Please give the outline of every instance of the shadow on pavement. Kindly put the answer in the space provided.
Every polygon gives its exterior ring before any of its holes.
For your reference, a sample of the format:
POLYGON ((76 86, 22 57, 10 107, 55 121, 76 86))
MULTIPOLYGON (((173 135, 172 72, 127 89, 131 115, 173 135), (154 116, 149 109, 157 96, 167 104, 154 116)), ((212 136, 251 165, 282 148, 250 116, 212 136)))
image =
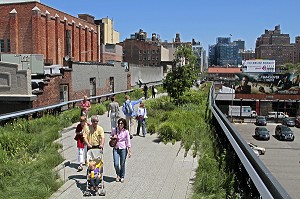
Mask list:
POLYGON ((107 176, 103 176, 103 178, 104 182, 108 182, 109 183, 114 182, 116 178, 114 177, 107 176))
POLYGON ((155 143, 160 143, 161 142, 160 138, 157 138, 152 141, 155 143))

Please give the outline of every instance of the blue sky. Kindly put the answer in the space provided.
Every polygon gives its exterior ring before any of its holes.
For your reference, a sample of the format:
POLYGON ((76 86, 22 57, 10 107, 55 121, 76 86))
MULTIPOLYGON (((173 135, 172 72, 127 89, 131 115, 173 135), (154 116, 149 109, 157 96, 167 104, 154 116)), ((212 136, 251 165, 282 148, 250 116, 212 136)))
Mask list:
POLYGON ((158 0, 147 1, 139 0, 110 0, 106 1, 98 0, 39 0, 44 4, 77 17, 77 15, 85 13, 95 16, 95 19, 100 19, 108 16, 109 18, 114 20, 114 29, 120 32, 120 40, 122 41, 140 29, 142 29, 148 33, 148 37, 154 32, 160 35, 160 39, 171 41, 175 37, 176 33, 180 33, 181 41, 191 41, 193 37, 196 41, 200 41, 207 51, 209 44, 215 44, 217 37, 226 37, 232 35, 232 40, 240 39, 246 41, 246 49, 255 48, 255 42, 257 38, 263 34, 265 29, 273 30, 276 25, 280 25, 282 33, 286 33, 290 34, 291 42, 295 42, 295 36, 300 35, 300 27, 299 23, 300 15, 300 0, 294 0, 282 1, 276 0, 253 0, 249 1, 237 0, 212 0, 208 1, 196 0, 174 0, 170 1, 158 0))

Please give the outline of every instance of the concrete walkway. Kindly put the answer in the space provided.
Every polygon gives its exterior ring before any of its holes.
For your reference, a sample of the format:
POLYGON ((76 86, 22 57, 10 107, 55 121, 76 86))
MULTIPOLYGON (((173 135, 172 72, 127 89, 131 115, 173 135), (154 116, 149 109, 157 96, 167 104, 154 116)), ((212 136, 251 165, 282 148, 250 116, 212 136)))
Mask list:
MULTIPOLYGON (((189 153, 187 157, 184 157, 184 149, 180 149, 180 142, 173 145, 169 143, 166 145, 160 141, 156 134, 150 135, 149 133, 145 138, 136 136, 131 140, 132 144, 132 158, 127 158, 126 165, 125 183, 115 182, 116 176, 113 165, 112 148, 108 145, 110 129, 110 120, 106 113, 103 115, 99 115, 99 125, 103 127, 105 132, 104 163, 104 179, 106 194, 105 198, 135 198, 139 199, 143 198, 178 199, 191 198, 192 194, 192 184, 195 176, 195 172, 198 165, 197 158, 193 158, 189 153)), ((62 156, 67 160, 56 168, 60 176, 66 183, 57 191, 49 198, 65 199, 70 198, 75 199, 84 198, 83 193, 86 187, 86 166, 82 172, 77 172, 77 154, 76 141, 74 140, 76 123, 62 131, 62 137, 57 141, 63 144, 62 156)), ((91 196, 91 198, 99 197, 101 196, 91 196)))

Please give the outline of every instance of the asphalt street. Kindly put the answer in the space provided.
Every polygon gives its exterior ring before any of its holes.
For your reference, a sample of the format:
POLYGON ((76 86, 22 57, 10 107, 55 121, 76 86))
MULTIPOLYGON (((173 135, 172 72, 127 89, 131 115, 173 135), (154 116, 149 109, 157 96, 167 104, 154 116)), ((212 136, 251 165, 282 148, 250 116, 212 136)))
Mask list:
POLYGON ((248 142, 254 143, 260 147, 266 148, 266 152, 265 155, 260 155, 259 157, 272 174, 279 182, 290 195, 293 199, 300 199, 300 162, 300 129, 295 127, 290 127, 294 132, 295 137, 295 141, 282 141, 278 140, 275 136, 275 127, 280 123, 268 123, 266 127, 270 132, 270 141, 256 140, 254 136, 254 131, 257 126, 252 123, 234 123, 235 128, 239 131, 242 137, 248 142))

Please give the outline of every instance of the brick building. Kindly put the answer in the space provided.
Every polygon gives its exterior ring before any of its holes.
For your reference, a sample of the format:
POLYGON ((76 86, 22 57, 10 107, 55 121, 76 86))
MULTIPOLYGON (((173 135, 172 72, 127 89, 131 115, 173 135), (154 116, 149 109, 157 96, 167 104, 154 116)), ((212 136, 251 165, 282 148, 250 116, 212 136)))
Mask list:
POLYGON ((139 32, 138 32, 133 35, 132 34, 130 39, 127 39, 120 43, 120 44, 123 48, 123 59, 125 62, 129 62, 130 64, 134 64, 142 66, 160 66, 161 58, 161 45, 160 45, 155 33, 152 34, 152 36, 151 40, 147 40, 147 33, 140 29, 139 32))
POLYGON ((294 63, 294 45, 290 43, 290 38, 289 34, 282 34, 280 28, 279 24, 277 27, 276 25, 274 30, 265 30, 265 33, 260 36, 256 41, 256 46, 255 50, 256 58, 259 59, 272 59, 276 61, 276 65, 282 65, 286 63, 294 63))
POLYGON ((68 14, 45 5, 38 2, 23 2, 17 3, 0 4, 0 22, 1 26, 0 33, 0 53, 25 54, 44 54, 45 65, 57 64, 64 65, 64 58, 68 56, 72 58, 72 60, 86 62, 99 60, 99 47, 98 42, 99 34, 97 30, 97 26, 94 22, 94 17, 89 15, 78 15, 82 18, 77 18, 68 14))

